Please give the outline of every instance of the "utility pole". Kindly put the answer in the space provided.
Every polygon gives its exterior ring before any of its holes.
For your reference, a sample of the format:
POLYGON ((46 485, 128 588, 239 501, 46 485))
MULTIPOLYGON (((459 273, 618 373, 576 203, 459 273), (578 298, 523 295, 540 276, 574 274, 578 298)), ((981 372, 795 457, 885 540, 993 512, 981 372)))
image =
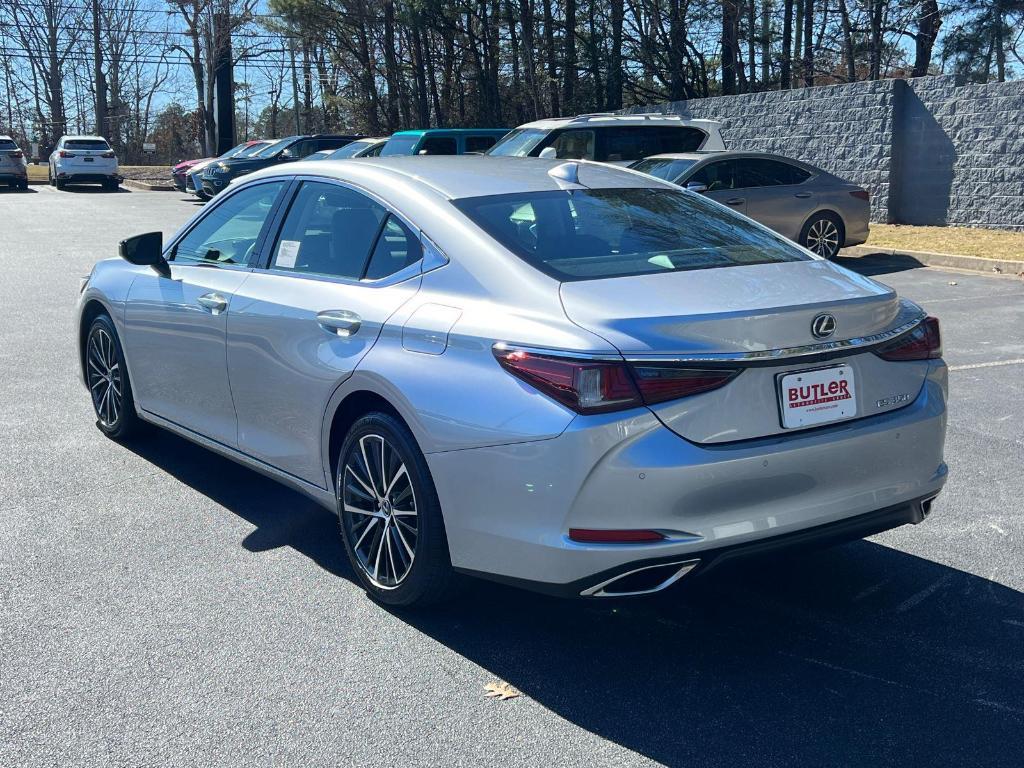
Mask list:
POLYGON ((289 34, 289 48, 291 63, 293 101, 295 128, 295 133, 298 135, 302 133, 300 118, 300 112, 298 90, 298 80, 296 68, 295 49, 295 37, 289 34))
POLYGON ((219 155, 235 145, 235 129, 233 68, 231 42, 231 32, 230 3, 225 0, 220 11, 212 15, 212 36, 214 43, 215 76, 214 99, 214 111, 216 131, 214 151, 219 155))
POLYGON ((97 135, 106 135, 105 131, 108 124, 107 118, 108 114, 106 87, 105 77, 103 71, 103 64, 100 31, 100 23, 99 0, 92 0, 92 7, 94 62, 95 99, 95 130, 97 135))

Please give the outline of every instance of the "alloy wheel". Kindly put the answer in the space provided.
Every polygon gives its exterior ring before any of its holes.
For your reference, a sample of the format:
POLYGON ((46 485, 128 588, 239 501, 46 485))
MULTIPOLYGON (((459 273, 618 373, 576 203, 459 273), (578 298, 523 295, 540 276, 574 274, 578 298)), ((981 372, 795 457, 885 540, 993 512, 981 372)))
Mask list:
POLYGON ((124 385, 123 373, 114 341, 109 332, 104 327, 95 327, 89 337, 86 354, 89 386, 95 411, 101 424, 108 429, 112 429, 117 423, 123 411, 124 385))
POLYGON ((418 534, 418 519, 415 490, 404 460, 394 445, 380 434, 371 433, 361 436, 351 446, 344 460, 341 483, 343 521, 359 566, 374 585, 384 589, 395 589, 408 575, 415 559, 418 534))
POLYGON ((821 218, 814 221, 811 225, 806 236, 807 248, 818 255, 828 258, 832 257, 839 251, 839 230, 835 223, 827 218, 821 218))

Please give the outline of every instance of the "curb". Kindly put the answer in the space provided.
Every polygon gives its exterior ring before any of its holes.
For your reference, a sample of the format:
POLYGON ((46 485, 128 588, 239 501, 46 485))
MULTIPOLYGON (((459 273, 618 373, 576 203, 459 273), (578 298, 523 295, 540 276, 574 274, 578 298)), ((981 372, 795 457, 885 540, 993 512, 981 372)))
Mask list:
POLYGON ((143 191, 175 191, 176 189, 173 184, 165 182, 150 182, 131 179, 125 179, 122 183, 123 186, 143 191))
POLYGON ((875 256, 913 260, 924 266, 956 269, 976 272, 1001 274, 1014 276, 1024 274, 1024 261, 993 259, 962 255, 942 254, 909 250, 900 250, 867 246, 862 245, 845 248, 840 252, 842 256, 862 257, 875 256))

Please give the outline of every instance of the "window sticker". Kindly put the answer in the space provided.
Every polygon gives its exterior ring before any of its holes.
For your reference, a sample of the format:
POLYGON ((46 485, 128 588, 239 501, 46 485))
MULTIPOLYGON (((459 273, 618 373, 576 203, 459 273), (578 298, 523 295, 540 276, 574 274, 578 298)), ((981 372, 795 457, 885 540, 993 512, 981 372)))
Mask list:
POLYGON ((290 269, 295 267, 301 245, 301 241, 282 240, 279 245, 275 266, 281 268, 286 268, 290 269))

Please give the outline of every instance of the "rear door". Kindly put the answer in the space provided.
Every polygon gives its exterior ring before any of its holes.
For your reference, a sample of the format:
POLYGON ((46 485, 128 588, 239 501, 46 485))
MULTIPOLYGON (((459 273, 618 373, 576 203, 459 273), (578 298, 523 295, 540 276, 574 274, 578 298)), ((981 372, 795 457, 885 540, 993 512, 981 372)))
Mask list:
POLYGON ((143 409, 233 448, 237 443, 236 420, 229 387, 225 351, 225 328, 232 309, 234 293, 250 275, 250 264, 258 249, 277 203, 289 181, 280 179, 243 187, 211 205, 200 219, 172 246, 168 254, 171 273, 169 279, 149 270, 137 276, 131 286, 125 311, 126 347, 136 400, 143 409))
POLYGON ((339 384, 350 375, 376 341, 386 320, 419 289, 421 248, 418 237, 412 228, 374 199, 339 183, 305 179, 292 199, 277 237, 268 240, 265 268, 256 270, 236 292, 227 326, 227 355, 231 389, 238 418, 239 449, 296 477, 326 488, 321 457, 321 433, 326 405, 339 384))
POLYGON ((790 239, 797 240, 804 223, 817 206, 816 196, 811 188, 803 183, 810 179, 811 173, 794 165, 767 158, 740 158, 735 161, 736 189, 746 200, 746 215, 790 239))

